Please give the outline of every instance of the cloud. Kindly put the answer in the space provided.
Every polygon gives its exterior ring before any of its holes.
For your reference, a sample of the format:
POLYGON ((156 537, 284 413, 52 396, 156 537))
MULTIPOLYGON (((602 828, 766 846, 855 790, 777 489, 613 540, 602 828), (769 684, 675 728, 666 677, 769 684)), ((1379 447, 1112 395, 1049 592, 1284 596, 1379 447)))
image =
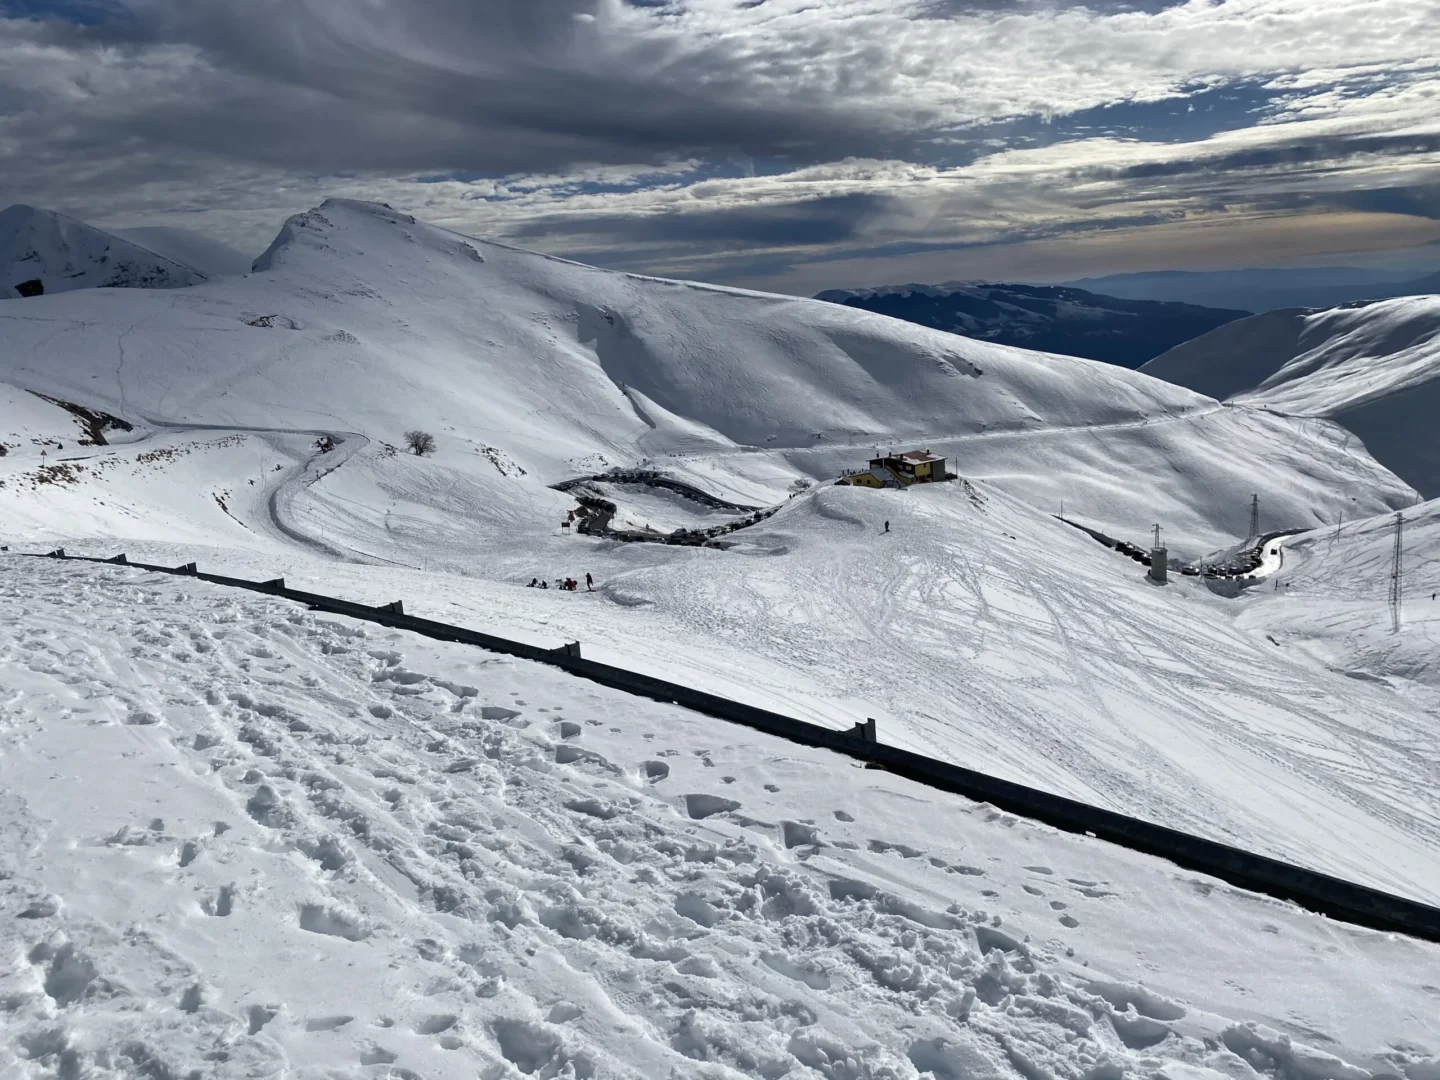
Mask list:
POLYGON ((1434 216, 1427 191, 1440 154, 1440 25, 1432 2, 1402 0, 830 0, 426 0, 0 0, 0 201, 26 200, 122 224, 191 214, 229 241, 260 247, 282 217, 330 193, 383 198, 456 228, 526 241, 580 257, 726 273, 740 250, 773 265, 848 257, 848 252, 1009 242, 1229 213, 1345 209, 1434 216))

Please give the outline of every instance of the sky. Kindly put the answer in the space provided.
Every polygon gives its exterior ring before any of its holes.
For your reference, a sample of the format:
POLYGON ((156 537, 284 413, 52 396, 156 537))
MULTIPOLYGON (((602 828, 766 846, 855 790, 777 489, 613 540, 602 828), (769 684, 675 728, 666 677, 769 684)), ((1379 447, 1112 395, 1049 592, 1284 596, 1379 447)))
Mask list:
POLYGON ((662 0, 0 0, 0 206, 23 201, 106 226, 181 225, 258 254, 287 217, 332 196, 379 200, 456 230, 620 269, 807 294, 824 288, 977 278, 1043 281, 1129 270, 1327 264, 1440 267, 1440 0, 662 0))

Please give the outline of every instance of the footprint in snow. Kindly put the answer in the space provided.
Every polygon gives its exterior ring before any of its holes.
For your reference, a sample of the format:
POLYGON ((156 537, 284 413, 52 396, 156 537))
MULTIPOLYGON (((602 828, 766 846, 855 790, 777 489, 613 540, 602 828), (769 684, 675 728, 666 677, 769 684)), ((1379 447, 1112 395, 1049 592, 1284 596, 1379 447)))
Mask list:
POLYGON ((688 817, 695 819, 703 819, 722 813, 738 810, 742 806, 739 802, 710 794, 698 793, 684 795, 688 817))

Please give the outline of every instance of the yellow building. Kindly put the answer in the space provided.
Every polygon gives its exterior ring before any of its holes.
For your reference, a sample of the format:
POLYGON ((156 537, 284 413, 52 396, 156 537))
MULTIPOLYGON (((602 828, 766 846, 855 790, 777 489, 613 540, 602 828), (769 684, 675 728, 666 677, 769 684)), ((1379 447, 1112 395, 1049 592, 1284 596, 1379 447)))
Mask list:
POLYGON ((940 481, 948 478, 945 458, 931 454, 928 450, 881 456, 870 460, 868 469, 841 477, 840 483, 873 488, 903 488, 914 484, 940 481))

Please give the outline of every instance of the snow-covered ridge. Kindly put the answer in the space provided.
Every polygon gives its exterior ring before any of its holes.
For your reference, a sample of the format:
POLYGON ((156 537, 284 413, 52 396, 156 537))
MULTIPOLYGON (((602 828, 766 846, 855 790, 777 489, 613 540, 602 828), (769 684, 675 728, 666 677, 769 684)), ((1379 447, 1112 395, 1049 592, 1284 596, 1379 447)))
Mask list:
POLYGON ((45 294, 100 288, 173 289, 199 284, 206 274, 136 244, 55 212, 17 204, 0 211, 0 299, 20 297, 33 289, 33 282, 39 281, 45 294))
POLYGON ((1232 323, 1156 358, 1142 369, 1146 373, 1237 404, 1295 415, 1333 419, 1360 437, 1371 453, 1429 497, 1440 494, 1440 441, 1435 438, 1435 418, 1440 415, 1440 296, 1418 296, 1350 305, 1318 312, 1301 309, 1270 312, 1232 323))

